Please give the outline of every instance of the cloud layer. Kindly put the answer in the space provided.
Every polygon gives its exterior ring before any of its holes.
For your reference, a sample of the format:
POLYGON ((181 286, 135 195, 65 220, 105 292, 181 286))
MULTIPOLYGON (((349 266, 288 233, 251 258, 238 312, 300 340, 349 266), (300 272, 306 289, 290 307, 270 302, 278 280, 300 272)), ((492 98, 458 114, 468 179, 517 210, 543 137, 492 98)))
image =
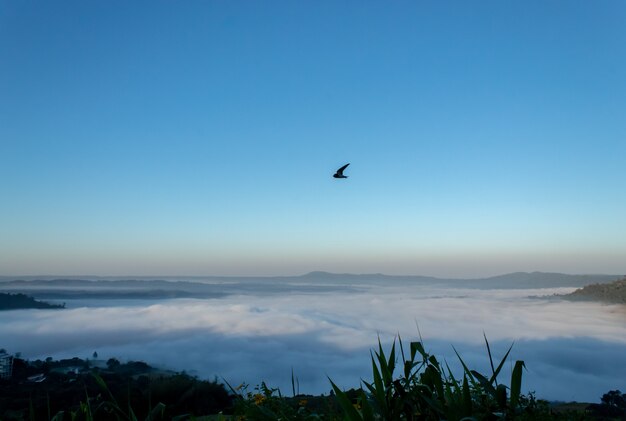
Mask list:
POLYGON ((100 303, 93 301, 69 301, 65 311, 27 310, 3 312, 0 327, 0 346, 29 358, 89 356, 96 350, 102 358, 139 359, 171 369, 188 371, 203 377, 220 376, 232 383, 247 382, 253 384, 264 381, 290 391, 291 368, 299 378, 301 393, 318 393, 330 391, 326 374, 343 387, 357 386, 360 378, 370 378, 369 351, 379 337, 387 344, 399 333, 407 341, 415 339, 420 331, 428 349, 458 367, 451 345, 456 347, 468 363, 484 371, 489 369, 483 341, 484 331, 496 355, 502 355, 514 340, 513 358, 525 360, 528 368, 523 387, 547 399, 596 401, 609 389, 626 388, 622 379, 626 378, 626 312, 618 306, 527 297, 571 291, 571 289, 513 290, 450 290, 433 288, 369 286, 350 291, 344 288, 322 292, 293 292, 270 295, 243 294, 208 300, 182 299, 155 302, 122 300, 100 303))

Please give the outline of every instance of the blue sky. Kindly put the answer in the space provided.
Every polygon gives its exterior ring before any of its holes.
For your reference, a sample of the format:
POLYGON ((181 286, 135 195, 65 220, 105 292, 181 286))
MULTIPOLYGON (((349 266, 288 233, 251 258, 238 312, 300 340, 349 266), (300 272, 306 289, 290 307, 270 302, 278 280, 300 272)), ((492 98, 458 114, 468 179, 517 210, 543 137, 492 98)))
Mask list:
POLYGON ((520 270, 540 270, 579 273, 626 273, 626 170, 626 26, 626 3, 619 1, 400 1, 396 2, 346 1, 251 2, 235 1, 73 2, 5 1, 0 8, 0 274, 193 275, 282 275, 318 270, 464 276, 480 276, 520 270), (331 173, 348 161, 348 180, 334 180, 331 173))

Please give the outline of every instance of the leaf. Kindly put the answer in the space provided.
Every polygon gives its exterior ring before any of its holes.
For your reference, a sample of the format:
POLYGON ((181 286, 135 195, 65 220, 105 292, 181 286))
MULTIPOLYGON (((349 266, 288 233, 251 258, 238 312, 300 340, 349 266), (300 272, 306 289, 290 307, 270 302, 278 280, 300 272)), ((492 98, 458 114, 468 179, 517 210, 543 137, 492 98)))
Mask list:
POLYGON ((292 396, 295 397, 296 395, 296 388, 295 386, 294 371, 292 366, 291 373, 291 380, 292 392, 292 396))
POLYGON ((490 394, 495 400, 496 397, 496 390, 490 382, 481 374, 474 370, 472 370, 471 373, 479 382, 480 384, 486 392, 490 394))
POLYGON ((171 421, 187 421, 191 415, 191 414, 186 413, 188 414, 183 414, 173 417, 171 421))
POLYGON ((362 412, 362 417, 364 421, 374 421, 374 414, 371 406, 367 398, 367 396, 363 390, 361 390, 360 397, 361 406, 362 412))
POLYGON ((51 421, 63 421, 64 417, 64 411, 59 411, 58 413, 53 416, 50 420, 51 421))
MULTIPOLYGON (((403 366, 407 367, 406 366, 407 361, 406 360, 404 349, 402 340, 399 334, 398 335, 398 340, 400 349, 400 353, 402 357, 403 366)), ((405 374, 408 378, 408 374, 405 373, 405 374)))
POLYGON ((433 355, 428 358, 428 362, 438 371, 440 372, 442 371, 440 365, 438 361, 434 355, 433 355))
MULTIPOLYGON (((494 371, 492 376, 490 379, 490 383, 493 384, 502 368, 511 351, 513 346, 513 344, 511 344, 511 345, 506 353, 502 359, 499 365, 495 371, 494 371)), ((497 386, 497 381, 496 384, 497 386)))
MULTIPOLYGON (((490 348, 485 332, 483 330, 483 334, 487 349, 491 368, 492 370, 493 379, 495 379, 495 370, 494 368, 492 354, 490 348)), ((497 386, 497 382, 496 380, 496 384, 497 386)), ((493 382, 493 380, 490 381, 493 382)))
POLYGON ((501 384, 496 387, 496 401, 498 405, 498 407, 502 409, 506 408, 507 396, 507 389, 505 385, 501 384))
POLYGON ((432 409, 441 414, 445 414, 444 408, 441 403, 437 400, 435 400, 425 395, 421 395, 421 397, 432 409))
POLYGON ((463 405, 464 413, 469 414, 473 413, 472 412, 472 397, 471 395, 469 386, 466 375, 464 375, 463 383, 462 387, 463 395, 463 405))
POLYGON ((478 385, 472 373, 472 372, 467 366, 453 345, 452 347, 463 367, 466 375, 467 375, 473 387, 477 387, 478 385))
POLYGON ((119 410, 119 406, 115 398, 109 389, 105 382, 100 375, 94 372, 91 373, 94 378, 99 386, 106 392, 113 405, 119 410))
POLYGON ((390 378, 390 383, 392 380, 393 374, 395 370, 395 358, 396 360, 395 347, 396 345, 394 340, 390 354, 387 364, 387 367, 389 372, 390 378))
POLYGON ((362 417, 361 416, 345 393, 336 386, 329 377, 329 380, 335 393, 336 398, 346 414, 346 418, 351 421, 361 421, 362 417))
POLYGON ((86 386, 85 387, 86 402, 83 407, 83 403, 80 404, 86 419, 87 421, 93 420, 93 417, 91 408, 90 401, 86 386))
POLYGON ((380 373, 372 355, 372 358, 374 389, 372 393, 383 413, 387 413, 386 393, 380 373))
POLYGON ((235 395, 239 398, 243 399, 243 397, 242 392, 238 392, 243 388, 245 390, 244 384, 243 383, 235 388, 233 388, 229 382, 226 379, 222 378, 222 379, 226 385, 227 385, 234 395, 235 395))
POLYGON ((448 374, 448 375, 450 378, 450 380, 458 386, 456 379, 453 374, 453 373, 448 364, 447 361, 444 361, 445 363, 448 374))
POLYGON ((159 402, 158 404, 154 406, 148 415, 146 419, 148 421, 153 421, 155 420, 157 415, 162 419, 164 414, 165 408, 166 407, 163 403, 159 402))
POLYGON ((412 342, 410 343, 411 353, 411 360, 414 360, 416 353, 419 353, 422 357, 423 359, 427 359, 428 355, 425 350, 422 343, 420 342, 412 342))
POLYGON ((519 360, 515 362, 511 378, 511 388, 510 405, 512 410, 515 410, 518 404, 521 391, 522 374, 522 370, 525 366, 524 361, 519 361, 519 360))
POLYGON ((392 375, 383 350, 382 345, 379 337, 379 352, 375 354, 377 358, 380 368, 380 373, 382 377, 385 387, 387 387, 391 384, 392 380, 392 375))
POLYGON ((444 397, 443 384, 440 373, 433 365, 429 365, 426 369, 424 373, 425 377, 429 380, 429 384, 432 385, 438 397, 443 403, 444 397))

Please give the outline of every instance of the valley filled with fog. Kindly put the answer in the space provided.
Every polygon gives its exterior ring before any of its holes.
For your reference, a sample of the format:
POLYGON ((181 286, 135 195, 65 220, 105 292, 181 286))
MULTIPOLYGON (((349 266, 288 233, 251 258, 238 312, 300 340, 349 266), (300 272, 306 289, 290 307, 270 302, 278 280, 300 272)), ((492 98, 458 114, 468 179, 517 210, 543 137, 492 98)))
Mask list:
POLYGON ((538 397, 553 400, 597 401, 608 390, 626 388, 626 311, 623 306, 588 302, 572 302, 553 295, 574 292, 576 282, 544 282, 547 288, 536 288, 542 282, 510 282, 497 289, 488 282, 438 282, 430 280, 390 279, 383 276, 325 276, 263 279, 259 280, 156 282, 144 281, 92 281, 86 285, 78 281, 62 283, 0 283, 0 290, 31 293, 35 298, 67 303, 65 310, 13 310, 0 313, 0 347, 29 359, 79 357, 89 359, 96 350, 99 359, 142 360, 161 368, 187 372, 203 378, 219 377, 234 385, 244 382, 254 385, 263 381, 290 394, 292 369, 298 380, 300 393, 329 393, 329 377, 343 388, 358 387, 360 379, 371 380, 370 352, 379 338, 387 348, 399 333, 405 343, 422 337, 427 350, 448 362, 451 368, 462 374, 452 346, 456 348, 469 366, 488 373, 489 365, 483 337, 484 332, 490 342, 495 359, 501 358, 512 343, 511 361, 505 365, 501 375, 508 378, 514 360, 520 359, 526 362, 522 391, 536 391, 538 397))

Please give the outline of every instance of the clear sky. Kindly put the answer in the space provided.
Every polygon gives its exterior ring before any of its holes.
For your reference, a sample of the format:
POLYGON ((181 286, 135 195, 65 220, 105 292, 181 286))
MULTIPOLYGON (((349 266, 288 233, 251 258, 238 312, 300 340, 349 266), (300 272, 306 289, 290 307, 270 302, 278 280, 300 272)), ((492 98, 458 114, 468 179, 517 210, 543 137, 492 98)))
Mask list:
POLYGON ((523 269, 580 273, 626 273, 626 2, 620 1, 288 1, 5 1, 0 2, 0 275, 41 274, 148 275, 283 275, 317 270, 448 276, 482 276, 523 269), (334 180, 331 173, 349 161, 348 180, 334 180))

